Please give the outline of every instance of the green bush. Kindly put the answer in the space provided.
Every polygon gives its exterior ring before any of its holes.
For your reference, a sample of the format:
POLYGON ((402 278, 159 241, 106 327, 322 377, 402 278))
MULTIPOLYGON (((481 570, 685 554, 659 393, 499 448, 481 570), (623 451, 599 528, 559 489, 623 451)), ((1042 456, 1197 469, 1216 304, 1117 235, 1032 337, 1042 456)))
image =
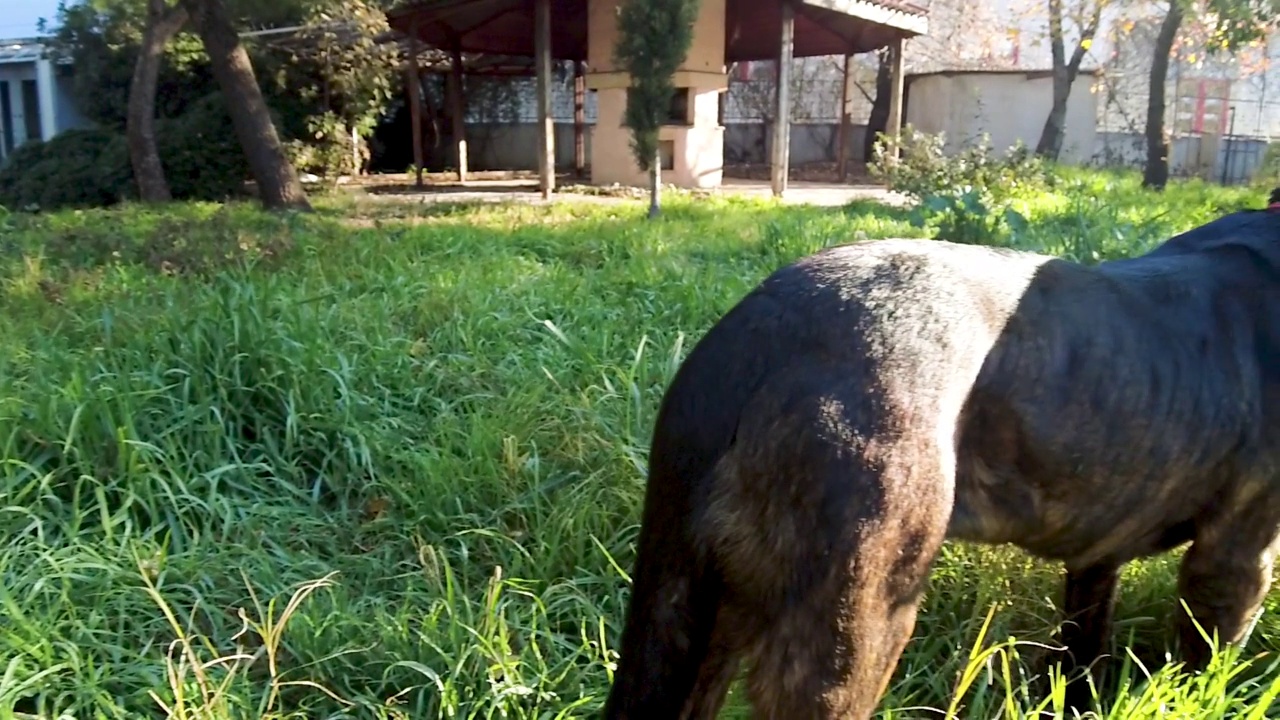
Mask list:
POLYGON ((873 175, 885 181, 891 189, 921 201, 936 195, 959 197, 971 191, 981 193, 986 201, 1001 201, 1017 195, 1045 189, 1052 185, 1054 178, 1049 166, 1020 142, 1002 155, 994 152, 988 136, 984 134, 977 143, 948 156, 944 151, 945 139, 942 134, 923 133, 908 125, 902 131, 899 157, 895 158, 887 153, 888 146, 883 142, 877 142, 869 169, 873 175))
POLYGON ((171 191, 175 199, 222 200, 242 193, 243 184, 250 176, 250 169, 220 92, 214 92, 193 103, 185 113, 175 119, 160 122, 157 129, 159 150, 171 191))
POLYGON ((0 172, 0 203, 17 211, 31 207, 48 208, 71 206, 98 206, 110 203, 109 196, 97 182, 98 162, 103 149, 111 143, 115 133, 94 129, 77 129, 64 132, 48 142, 29 142, 17 149, 0 172))
MULTIPOLYGON (((0 172, 0 204, 15 210, 108 206, 137 196, 127 144, 123 134, 103 129, 79 129, 67 131, 46 142, 30 142, 18 149, 0 172)), ((157 143, 173 198, 183 200, 222 200, 239 194, 250 171, 220 93, 213 93, 192 104, 181 117, 157 122, 157 143)))

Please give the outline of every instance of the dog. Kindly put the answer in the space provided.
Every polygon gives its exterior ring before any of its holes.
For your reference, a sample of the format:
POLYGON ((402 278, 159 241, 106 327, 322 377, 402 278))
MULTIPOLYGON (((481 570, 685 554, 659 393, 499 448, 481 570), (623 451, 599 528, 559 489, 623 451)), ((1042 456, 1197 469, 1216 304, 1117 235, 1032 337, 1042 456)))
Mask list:
POLYGON ((602 714, 609 720, 699 719, 715 717, 742 661, 748 665, 748 696, 758 717, 796 720, 870 717, 882 697, 915 625, 918 604, 940 545, 947 539, 1016 546, 1066 566, 1063 642, 1072 668, 1098 659, 1108 640, 1118 573, 1126 562, 1191 544, 1181 562, 1176 589, 1190 611, 1179 619, 1179 649, 1190 668, 1203 668, 1211 652, 1191 619, 1227 643, 1239 642, 1267 592, 1280 529, 1280 193, 1277 188, 1267 209, 1234 212, 1171 238, 1141 256, 1087 266, 1040 254, 931 240, 886 239, 827 248, 772 273, 721 318, 694 347, 667 388, 655 423, 632 587, 614 680, 602 714))

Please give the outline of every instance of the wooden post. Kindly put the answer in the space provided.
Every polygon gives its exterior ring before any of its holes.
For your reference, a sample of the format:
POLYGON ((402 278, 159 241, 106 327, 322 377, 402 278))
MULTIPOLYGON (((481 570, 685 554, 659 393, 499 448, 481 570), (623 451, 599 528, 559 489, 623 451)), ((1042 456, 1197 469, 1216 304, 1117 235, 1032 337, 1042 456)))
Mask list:
POLYGON ((535 11, 535 47, 538 127, 539 131, 538 166, 542 199, 549 199, 555 184, 554 128, 552 112, 552 70, 551 25, 550 0, 536 0, 535 11))
POLYGON ((419 188, 423 187, 423 150, 421 132, 421 114, 420 81, 418 59, 419 54, 416 23, 412 23, 409 35, 409 55, 407 71, 407 80, 411 118, 413 150, 415 171, 415 187, 419 188))
POLYGON ((452 117, 452 131, 456 148, 459 182, 464 184, 467 180, 468 170, 468 152, 465 127, 464 76, 461 47, 456 40, 451 49, 451 70, 449 78, 449 89, 450 113, 452 117))
POLYGON ((780 51, 778 56, 776 106, 772 155, 772 165, 771 182, 773 195, 778 198, 784 195, 788 183, 790 122, 790 88, 793 51, 794 27, 794 10, 789 0, 781 0, 781 20, 780 51))
POLYGON ((585 140, 585 97, 586 93, 585 80, 585 63, 581 61, 575 61, 574 98, 574 129, 575 153, 574 158, 576 175, 580 179, 585 176, 586 155, 585 140))
POLYGON ((900 154, 900 145, 903 122, 904 63, 903 40, 898 37, 890 47, 891 62, 890 77, 891 88, 889 114, 887 122, 886 133, 890 140, 891 158, 898 158, 900 154))
POLYGON ((849 137, 851 129, 851 112, 850 103, 853 91, 852 84, 853 73, 852 75, 853 56, 847 53, 844 58, 843 75, 843 84, 841 106, 841 119, 838 132, 837 149, 837 178, 843 183, 847 178, 847 165, 849 150, 849 137))

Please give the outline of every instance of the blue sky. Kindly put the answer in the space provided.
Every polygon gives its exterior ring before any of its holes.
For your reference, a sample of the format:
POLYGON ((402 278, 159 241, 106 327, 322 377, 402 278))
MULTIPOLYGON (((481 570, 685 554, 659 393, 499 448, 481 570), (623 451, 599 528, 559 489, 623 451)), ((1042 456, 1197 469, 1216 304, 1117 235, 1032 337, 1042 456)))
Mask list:
POLYGON ((50 22, 54 22, 57 16, 58 0, 0 0, 0 7, 4 7, 0 14, 0 38, 18 38, 38 35, 37 23, 41 17, 48 18, 50 22))

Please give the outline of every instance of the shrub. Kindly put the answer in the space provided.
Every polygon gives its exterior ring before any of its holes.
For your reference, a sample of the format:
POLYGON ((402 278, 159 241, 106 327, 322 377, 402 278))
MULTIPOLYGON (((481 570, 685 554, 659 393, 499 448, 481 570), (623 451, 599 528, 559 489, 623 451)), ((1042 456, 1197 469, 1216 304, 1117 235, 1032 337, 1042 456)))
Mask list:
POLYGON ((1008 245, 1028 227, 1028 220, 1012 207, 996 208, 977 190, 969 189, 959 194, 937 194, 929 196, 907 216, 914 226, 936 228, 937 236, 951 242, 992 245, 1008 245))
POLYGON ((900 143, 900 157, 894 158, 886 153, 887 144, 877 141, 869 169, 875 177, 883 179, 891 189, 922 201, 933 195, 957 197, 971 191, 979 193, 988 201, 1000 201, 1021 193, 1045 189, 1053 183, 1052 173, 1043 160, 1019 143, 1002 156, 993 151, 988 136, 984 134, 978 142, 950 156, 944 152, 945 138, 942 134, 923 133, 908 125, 903 130, 900 143))
POLYGON ((1014 198, 1048 190, 1057 184, 1057 178, 1046 163, 1019 142, 1002 155, 993 152, 988 135, 984 134, 977 143, 951 155, 945 154, 945 136, 925 133, 908 126, 903 128, 899 158, 889 156, 886 142, 877 142, 869 168, 873 175, 884 180, 890 189, 916 199, 917 203, 911 214, 913 225, 937 229, 937 237, 956 242, 1007 245, 1026 228, 1027 220, 1008 204, 1014 198))
POLYGON ((158 131, 159 150, 174 199, 222 200, 242 193, 244 184, 250 173, 247 159, 240 145, 222 94, 215 91, 197 101, 185 112, 175 119, 161 122, 158 131))
POLYGON ((113 141, 114 132, 94 129, 76 129, 67 131, 47 142, 29 142, 17 149, 0 172, 0 203, 15 210, 22 210, 34 206, 38 208, 96 206, 110 204, 110 197, 97 182, 98 162, 103 149, 113 141))
MULTIPOLYGON (((46 142, 34 142, 23 145, 0 172, 0 204, 18 210, 30 208, 48 210, 59 208, 106 206, 137 197, 126 139, 121 133, 102 129, 79 129, 67 131, 46 142)), ((175 200, 222 200, 240 193, 250 170, 220 93, 212 93, 193 103, 181 117, 157 121, 157 142, 166 176, 175 200)))

